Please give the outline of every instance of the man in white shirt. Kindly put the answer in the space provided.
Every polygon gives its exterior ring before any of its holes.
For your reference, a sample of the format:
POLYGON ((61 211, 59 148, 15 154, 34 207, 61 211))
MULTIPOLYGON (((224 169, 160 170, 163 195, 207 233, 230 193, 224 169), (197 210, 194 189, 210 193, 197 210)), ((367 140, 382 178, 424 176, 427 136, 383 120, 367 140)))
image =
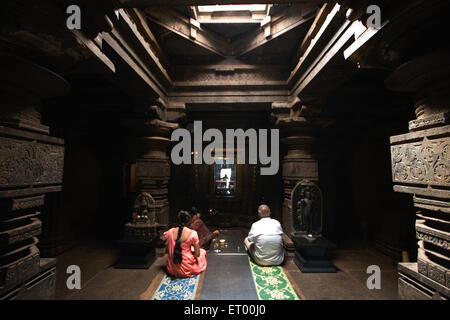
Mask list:
POLYGON ((266 205, 261 205, 258 209, 258 216, 261 219, 253 224, 247 238, 245 238, 244 242, 247 250, 257 264, 264 266, 280 265, 284 259, 284 253, 282 237, 283 231, 281 225, 277 220, 270 218, 270 208, 266 205))

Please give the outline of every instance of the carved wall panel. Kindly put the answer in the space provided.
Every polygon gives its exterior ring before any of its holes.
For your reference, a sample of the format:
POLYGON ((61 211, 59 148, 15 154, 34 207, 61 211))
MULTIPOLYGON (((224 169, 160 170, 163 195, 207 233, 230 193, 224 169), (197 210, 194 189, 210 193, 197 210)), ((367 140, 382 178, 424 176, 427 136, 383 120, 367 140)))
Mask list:
POLYGON ((35 141, 25 141, 4 137, 0 137, 0 187, 14 187, 31 185, 54 184, 61 184, 63 176, 64 154, 64 147, 56 145, 45 144, 35 141))
POLYGON ((179 70, 176 76, 176 81, 199 81, 203 82, 220 81, 229 81, 231 85, 236 82, 243 81, 266 81, 270 80, 275 81, 281 81, 285 80, 285 73, 283 70, 273 69, 260 71, 262 70, 234 70, 226 72, 218 72, 214 70, 203 70, 188 68, 180 72, 179 70))
POLYGON ((450 136, 443 138, 430 140, 425 137, 423 141, 391 146, 392 172, 394 182, 402 183, 428 185, 435 186, 450 186, 450 136))

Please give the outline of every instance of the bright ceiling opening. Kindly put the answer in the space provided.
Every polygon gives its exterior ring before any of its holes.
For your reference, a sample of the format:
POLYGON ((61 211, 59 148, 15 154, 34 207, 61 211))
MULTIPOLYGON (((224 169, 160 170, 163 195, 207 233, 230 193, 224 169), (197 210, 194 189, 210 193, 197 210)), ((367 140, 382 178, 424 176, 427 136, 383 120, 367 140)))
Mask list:
POLYGON ((260 12, 264 12, 268 9, 268 5, 255 4, 251 4, 249 5, 208 5, 198 6, 198 11, 201 12, 208 13, 219 12, 240 11, 260 12))
POLYGON ((269 15, 272 5, 268 4, 249 4, 247 5, 204 5, 192 7, 191 8, 196 20, 201 23, 259 23, 265 19, 269 15))

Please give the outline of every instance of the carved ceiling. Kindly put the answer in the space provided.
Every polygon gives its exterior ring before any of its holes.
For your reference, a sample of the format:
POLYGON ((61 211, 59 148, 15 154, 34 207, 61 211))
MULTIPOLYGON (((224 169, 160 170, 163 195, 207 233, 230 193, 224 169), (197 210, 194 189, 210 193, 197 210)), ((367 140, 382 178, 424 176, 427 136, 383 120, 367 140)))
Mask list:
POLYGON ((143 10, 150 28, 154 33, 163 50, 168 57, 171 66, 193 64, 216 64, 222 61, 233 59, 249 64, 288 65, 292 62, 318 11, 319 5, 312 3, 306 4, 296 4, 258 5, 254 7, 247 5, 165 7, 148 7, 143 10))

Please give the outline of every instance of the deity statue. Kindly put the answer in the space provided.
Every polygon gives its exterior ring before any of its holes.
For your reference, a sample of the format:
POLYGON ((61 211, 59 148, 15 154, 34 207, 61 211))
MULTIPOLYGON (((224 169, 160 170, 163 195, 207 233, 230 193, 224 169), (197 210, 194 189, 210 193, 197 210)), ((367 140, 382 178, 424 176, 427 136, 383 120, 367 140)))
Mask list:
POLYGON ((134 208, 132 216, 132 223, 146 223, 155 224, 155 201, 151 195, 145 192, 141 192, 137 197, 134 204, 134 208))
POLYGON ((313 201, 310 189, 303 189, 301 193, 300 199, 297 203, 297 217, 300 225, 304 226, 304 230, 307 232, 308 236, 312 237, 313 229, 313 218, 312 207, 313 201))
POLYGON ((306 234, 309 238, 313 239, 315 235, 320 235, 322 226, 321 227, 322 219, 322 201, 320 189, 313 183, 307 180, 303 180, 293 189, 292 200, 293 220, 295 232, 306 234))

